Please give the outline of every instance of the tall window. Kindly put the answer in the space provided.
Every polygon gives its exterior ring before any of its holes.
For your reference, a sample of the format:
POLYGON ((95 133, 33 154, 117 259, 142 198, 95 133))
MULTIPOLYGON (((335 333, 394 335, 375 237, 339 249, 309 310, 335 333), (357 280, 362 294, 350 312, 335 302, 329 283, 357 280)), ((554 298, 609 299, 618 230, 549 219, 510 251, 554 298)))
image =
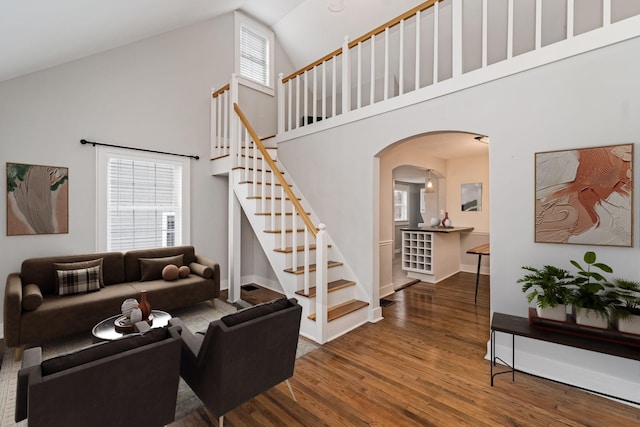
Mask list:
POLYGON ((171 246, 186 244, 186 233, 183 234, 185 215, 188 223, 188 206, 185 207, 185 199, 188 205, 188 186, 185 197, 184 178, 189 176, 188 161, 174 160, 162 155, 152 155, 136 156, 100 147, 99 156, 100 165, 99 169, 100 203, 98 210, 99 224, 98 242, 101 250, 114 251, 123 251, 132 249, 171 246))
POLYGON ((394 190, 394 221, 408 221, 408 192, 405 190, 394 190))
POLYGON ((244 83, 254 88, 273 95, 274 53, 274 37, 273 32, 245 16, 236 12, 235 16, 236 26, 236 72, 240 77, 244 79, 244 83))

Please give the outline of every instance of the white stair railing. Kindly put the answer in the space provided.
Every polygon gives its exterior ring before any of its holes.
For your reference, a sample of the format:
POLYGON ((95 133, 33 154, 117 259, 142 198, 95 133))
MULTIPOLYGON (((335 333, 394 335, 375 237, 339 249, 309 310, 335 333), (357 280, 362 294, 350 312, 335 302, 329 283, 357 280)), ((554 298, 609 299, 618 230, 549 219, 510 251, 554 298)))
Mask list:
MULTIPOLYGON (((278 134, 299 130, 322 121, 378 105, 369 115, 387 111, 380 105, 391 99, 415 92, 420 94, 407 101, 413 103, 513 74, 640 35, 640 8, 632 2, 605 0, 598 2, 580 2, 573 0, 555 3, 536 0, 532 28, 519 28, 513 23, 522 18, 523 8, 514 0, 495 2, 484 0, 479 3, 460 0, 429 0, 350 42, 346 37, 341 47, 286 77, 280 76, 278 91, 278 134), (596 28, 585 29, 580 20, 586 16, 602 18, 596 28), (505 35, 488 37, 494 28, 507 28, 506 34, 501 30, 496 33, 505 35), (528 39, 531 43, 517 44, 520 39, 528 39), (477 33, 470 33, 469 28, 478 28, 477 33), (442 83, 449 80, 445 88, 442 83)), ((357 117, 367 117, 364 112, 357 117)))
POLYGON ((235 102, 233 107, 238 119, 237 142, 232 141, 231 152, 233 157, 234 146, 244 147, 244 155, 237 155, 238 162, 231 165, 244 176, 251 177, 252 196, 261 198, 262 214, 269 216, 270 231, 278 231, 280 235, 280 249, 284 250, 290 242, 292 255, 289 259, 288 267, 293 273, 302 267, 304 293, 309 295, 312 265, 311 260, 311 247, 313 238, 316 244, 315 275, 316 299, 316 321, 318 329, 318 338, 322 343, 326 341, 327 333, 327 317, 328 267, 327 250, 328 246, 325 228, 322 224, 317 229, 271 157, 242 111, 235 102), (298 265, 299 243, 301 233, 302 235, 302 265, 298 265), (287 227, 287 216, 291 217, 290 228, 287 227), (247 174, 250 163, 252 171, 247 174), (252 162, 247 161, 250 157, 254 158, 252 162), (265 203, 268 197, 271 203, 265 203), (281 221, 276 221, 279 214, 281 221), (279 197, 281 203, 276 203, 279 197), (256 159, 260 156, 259 164, 256 159), (290 241, 286 236, 291 235, 290 241))

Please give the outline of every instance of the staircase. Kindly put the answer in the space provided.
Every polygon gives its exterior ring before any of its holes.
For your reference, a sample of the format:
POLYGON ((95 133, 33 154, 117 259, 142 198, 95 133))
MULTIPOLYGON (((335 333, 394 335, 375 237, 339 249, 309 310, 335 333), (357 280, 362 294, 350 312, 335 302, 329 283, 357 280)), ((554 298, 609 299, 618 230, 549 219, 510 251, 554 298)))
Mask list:
MULTIPOLYGON (((219 138, 229 142, 229 146, 217 151, 218 155, 214 161, 228 161, 230 185, 273 269, 286 297, 296 297, 303 308, 303 315, 300 334, 322 344, 343 334, 368 321, 370 304, 367 292, 347 264, 327 232, 324 226, 306 203, 288 175, 283 165, 277 164, 277 148, 266 148, 237 104, 233 103, 233 114, 224 113, 230 118, 228 138, 219 138)), ((222 91, 217 96, 224 96, 225 103, 234 101, 236 95, 222 91)), ((232 77, 232 82, 227 90, 233 92, 238 80, 232 77)), ((241 245, 239 239, 230 239, 232 245, 241 245)), ((229 287, 233 286, 230 279, 229 287)))

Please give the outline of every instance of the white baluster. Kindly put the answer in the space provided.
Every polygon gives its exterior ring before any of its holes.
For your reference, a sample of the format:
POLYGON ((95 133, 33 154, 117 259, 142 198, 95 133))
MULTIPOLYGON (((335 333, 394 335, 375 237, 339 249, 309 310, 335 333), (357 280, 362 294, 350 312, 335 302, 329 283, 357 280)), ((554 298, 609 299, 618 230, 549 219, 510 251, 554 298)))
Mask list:
POLYGON ((487 0, 482 0, 482 68, 485 68, 487 66, 488 50, 488 9, 487 0))
MULTIPOLYGON (((285 216, 286 210, 286 193, 283 185, 280 191, 281 198, 280 203, 281 218, 280 225, 281 232, 280 235, 281 239, 280 244, 281 249, 286 247, 286 225, 285 221, 286 215, 285 216)), ((296 268, 293 265, 292 268, 296 268)))
POLYGON ((336 111, 337 101, 337 84, 336 80, 337 70, 336 71, 337 63, 337 58, 335 55, 332 59, 332 104, 331 117, 333 117, 337 115, 336 111))
POLYGON ((389 28, 387 27, 384 32, 384 44, 385 42, 384 50, 384 76, 383 99, 386 100, 388 99, 389 79, 389 28))
POLYGON ((282 134, 285 130, 285 86, 282 80, 284 76, 281 72, 278 77, 278 95, 277 93, 278 98, 277 103, 278 101, 278 134, 282 134))
POLYGON ((360 41, 357 46, 357 108, 360 109, 362 105, 362 92, 361 88, 362 82, 362 51, 361 53, 362 44, 360 41))
POLYGON ((312 123, 315 123, 317 116, 317 70, 317 66, 313 68, 313 90, 312 95, 313 93, 312 101, 312 123))
POLYGON ((325 119, 327 118, 326 103, 326 62, 325 60, 322 64, 322 118, 325 119))
POLYGON ((327 338, 327 320, 328 298, 327 294, 328 272, 327 267, 328 255, 325 230, 325 224, 321 223, 318 226, 318 232, 316 236, 316 284, 316 326, 318 329, 317 337, 318 336, 321 344, 326 342, 327 338))
POLYGON ((462 0, 453 0, 452 3, 452 78, 459 77, 462 73, 462 13, 463 11, 462 0))
POLYGON ((438 47, 439 43, 439 8, 440 2, 436 2, 433 7, 434 12, 433 43, 433 84, 438 83, 438 67, 439 51, 438 47))
POLYGON ((416 24, 415 44, 416 48, 415 53, 415 84, 414 89, 417 90, 420 88, 420 63, 421 59, 420 52, 420 36, 421 30, 420 32, 421 20, 421 11, 417 11, 416 16, 416 21, 415 26, 416 24))
POLYGON ((298 251, 298 245, 297 216, 295 211, 295 207, 291 201, 292 217, 293 217, 292 222, 291 247, 292 245, 291 268, 294 269, 297 267, 298 251))
POLYGON ((287 102, 288 112, 287 110, 288 122, 287 129, 288 131, 292 130, 292 119, 293 109, 292 98, 293 84, 291 79, 287 83, 288 88, 287 95, 287 102))
POLYGON ((303 256, 304 260, 303 264, 304 272, 304 284, 305 294, 309 295, 310 283, 310 251, 309 245, 310 247, 309 237, 310 231, 305 225, 304 230, 304 252, 303 256))
POLYGON ((371 37, 371 51, 370 53, 371 59, 370 82, 371 80, 370 89, 370 105, 373 105, 375 102, 375 37, 373 34, 371 37))
POLYGON ((611 13, 612 1, 610 0, 603 0, 603 27, 608 27, 611 23, 611 13))
POLYGON ((343 42, 342 49, 342 57, 343 55, 342 64, 342 114, 350 111, 351 107, 350 103, 351 93, 350 62, 350 52, 349 48, 348 37, 345 37, 343 42))
MULTIPOLYGON (((223 155, 230 154, 230 145, 229 140, 230 136, 229 123, 230 118, 229 115, 229 91, 225 91, 221 96, 223 97, 223 134, 223 155)), ((233 165, 233 159, 231 159, 232 163, 233 165)))
POLYGON ((569 39, 573 38, 574 34, 574 0, 567 0, 567 26, 566 24, 567 31, 566 38, 569 39))
POLYGON ((303 110, 304 112, 303 117, 302 124, 306 126, 307 125, 308 115, 308 78, 308 70, 303 73, 304 78, 304 82, 303 101, 304 99, 303 106, 303 110))
POLYGON ((404 30, 404 24, 405 20, 403 19, 399 23, 400 28, 399 29, 400 33, 399 38, 400 36, 399 47, 399 65, 398 78, 399 90, 398 94, 401 95, 404 93, 404 30))
POLYGON ((300 126, 300 122, 299 118, 300 114, 300 80, 302 77, 302 75, 299 75, 295 77, 296 83, 296 101, 295 118, 294 129, 296 129, 300 126))
POLYGON ((513 46, 514 28, 513 23, 514 25, 514 5, 513 0, 508 0, 508 6, 507 39, 507 59, 512 58, 513 54, 513 46))

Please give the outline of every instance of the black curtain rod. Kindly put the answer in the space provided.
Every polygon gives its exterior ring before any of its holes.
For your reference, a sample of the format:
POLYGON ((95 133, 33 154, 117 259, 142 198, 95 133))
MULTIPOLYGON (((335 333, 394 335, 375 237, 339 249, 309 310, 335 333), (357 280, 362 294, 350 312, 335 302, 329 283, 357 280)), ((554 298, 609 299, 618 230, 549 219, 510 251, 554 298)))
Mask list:
POLYGON ((192 158, 199 161, 199 156, 195 155, 190 155, 175 153, 165 152, 147 149, 133 147, 129 147, 109 144, 90 141, 81 138, 80 143, 83 144, 91 144, 95 147, 96 145, 103 146, 118 148, 133 150, 138 151, 148 152, 160 154, 164 154, 185 157, 192 158))

